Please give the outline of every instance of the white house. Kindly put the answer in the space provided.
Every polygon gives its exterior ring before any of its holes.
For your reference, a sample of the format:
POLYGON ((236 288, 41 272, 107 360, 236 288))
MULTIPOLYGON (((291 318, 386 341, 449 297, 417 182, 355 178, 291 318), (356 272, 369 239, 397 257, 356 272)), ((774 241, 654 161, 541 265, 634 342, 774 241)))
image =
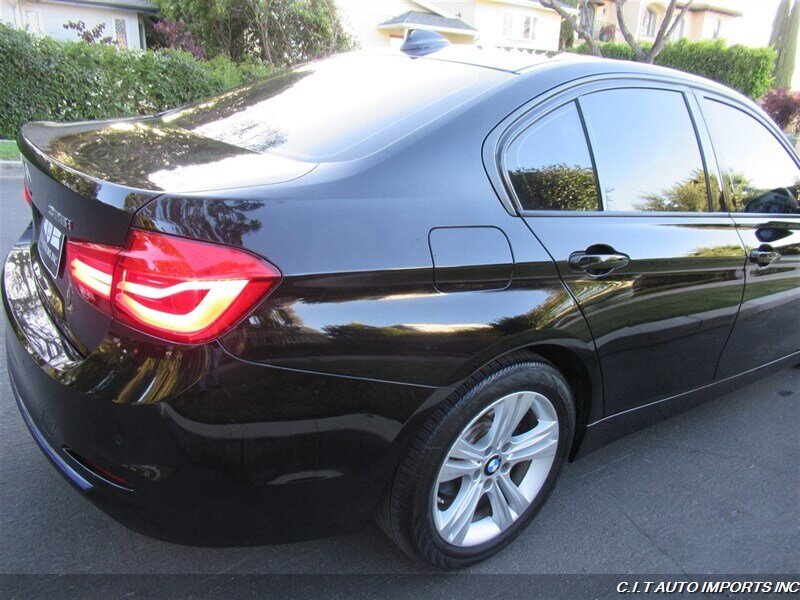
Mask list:
POLYGON ((63 28, 65 23, 83 21, 89 30, 102 22, 105 26, 102 35, 110 37, 120 46, 131 48, 145 48, 144 21, 147 15, 158 13, 156 5, 146 0, 0 0, 0 22, 37 34, 45 34, 61 40, 77 40, 79 35, 73 30, 63 28))
MULTIPOLYGON (((362 48, 399 45, 410 30, 421 28, 437 31, 453 43, 474 44, 481 47, 537 52, 558 50, 561 18, 554 10, 544 7, 536 0, 347 0, 335 0, 343 23, 362 48)), ((576 12, 574 8, 564 5, 567 10, 576 12)))

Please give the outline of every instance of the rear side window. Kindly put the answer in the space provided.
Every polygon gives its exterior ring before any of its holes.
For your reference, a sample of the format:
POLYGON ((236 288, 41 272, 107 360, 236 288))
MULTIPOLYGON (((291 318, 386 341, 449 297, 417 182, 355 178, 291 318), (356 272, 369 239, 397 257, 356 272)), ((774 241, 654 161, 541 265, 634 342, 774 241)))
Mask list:
POLYGON ((526 210, 556 210, 585 211, 600 210, 595 176, 583 126, 575 102, 570 102, 543 117, 524 130, 508 145, 505 157, 505 166, 508 177, 522 208, 526 210))
POLYGON ((583 96, 580 101, 593 149, 605 211, 662 211, 709 212, 708 191, 704 166, 695 130, 683 94, 675 91, 636 88, 601 91, 583 96))
POLYGON ((722 171, 731 211, 757 213, 798 213, 798 187, 800 183, 800 171, 791 156, 766 127, 743 111, 717 101, 705 99, 703 103, 703 112, 712 136, 715 152, 722 171))

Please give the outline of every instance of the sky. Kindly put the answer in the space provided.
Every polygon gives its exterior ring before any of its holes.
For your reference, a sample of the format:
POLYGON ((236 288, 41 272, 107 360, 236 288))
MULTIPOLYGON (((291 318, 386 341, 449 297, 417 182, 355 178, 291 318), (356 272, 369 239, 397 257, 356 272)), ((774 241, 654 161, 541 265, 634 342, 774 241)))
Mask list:
POLYGON ((743 12, 742 17, 733 20, 730 33, 727 37, 730 43, 739 43, 750 46, 766 46, 771 32, 772 23, 780 0, 728 0, 725 5, 743 12))
MULTIPOLYGON (((738 43, 753 47, 767 45, 770 37, 773 22, 780 0, 719 0, 713 4, 723 5, 740 11, 744 14, 738 18, 732 20, 730 30, 726 37, 728 42, 732 44, 738 43)), ((800 90, 800 47, 798 52, 792 86, 793 90, 800 90)))

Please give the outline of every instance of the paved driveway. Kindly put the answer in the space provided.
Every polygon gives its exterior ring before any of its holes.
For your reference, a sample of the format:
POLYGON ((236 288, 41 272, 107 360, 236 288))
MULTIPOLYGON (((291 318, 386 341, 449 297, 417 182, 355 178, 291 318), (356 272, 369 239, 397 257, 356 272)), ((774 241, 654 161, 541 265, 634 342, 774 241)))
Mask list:
MULTIPOLYGON (((508 550, 471 570, 475 573, 771 573, 800 572, 800 369, 793 367, 611 445, 568 466, 556 490, 534 524, 508 550)), ((374 525, 355 535, 317 541, 268 547, 216 549, 177 546, 145 538, 122 527, 76 494, 46 461, 30 437, 14 404, 2 355, 0 365, 0 573, 198 573, 207 574, 258 573, 378 573, 377 588, 383 576, 398 593, 406 580, 388 579, 388 574, 426 571, 404 557, 374 525)), ((27 222, 27 211, 20 194, 20 170, 0 166, 0 241, 3 256, 27 222)), ((511 578, 496 580, 501 588, 511 578)), ((419 578, 406 582, 419 588, 419 578)))

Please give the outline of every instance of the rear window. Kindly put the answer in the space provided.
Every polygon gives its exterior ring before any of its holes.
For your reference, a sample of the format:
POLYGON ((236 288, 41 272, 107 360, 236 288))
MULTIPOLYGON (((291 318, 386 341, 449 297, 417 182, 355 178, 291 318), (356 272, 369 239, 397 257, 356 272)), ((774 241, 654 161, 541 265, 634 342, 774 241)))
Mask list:
POLYGON ((428 60, 414 60, 404 56, 360 54, 356 53, 316 62, 222 94, 214 98, 169 112, 161 117, 164 121, 203 136, 258 152, 271 152, 290 158, 317 162, 354 159, 374 152, 397 140, 510 76, 504 73, 462 64, 428 60))

